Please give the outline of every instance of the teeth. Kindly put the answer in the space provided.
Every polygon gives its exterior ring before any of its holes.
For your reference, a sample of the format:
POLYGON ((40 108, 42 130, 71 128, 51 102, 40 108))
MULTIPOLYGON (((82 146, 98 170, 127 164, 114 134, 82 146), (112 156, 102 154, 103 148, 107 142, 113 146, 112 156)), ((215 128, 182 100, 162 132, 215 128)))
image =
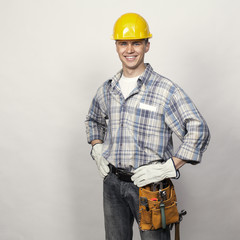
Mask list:
POLYGON ((130 57, 125 57, 128 59, 134 59, 136 57, 132 56, 130 57))

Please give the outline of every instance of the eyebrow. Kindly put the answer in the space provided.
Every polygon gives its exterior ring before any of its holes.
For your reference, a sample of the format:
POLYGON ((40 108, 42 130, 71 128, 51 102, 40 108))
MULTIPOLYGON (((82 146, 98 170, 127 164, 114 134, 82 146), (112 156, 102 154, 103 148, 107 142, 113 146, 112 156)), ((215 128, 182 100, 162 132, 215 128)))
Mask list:
MULTIPOLYGON (((132 44, 138 43, 142 43, 142 41, 140 40, 134 40, 136 41, 132 41, 132 44)), ((116 42, 121 43, 127 43, 129 41, 119 40, 116 42)))

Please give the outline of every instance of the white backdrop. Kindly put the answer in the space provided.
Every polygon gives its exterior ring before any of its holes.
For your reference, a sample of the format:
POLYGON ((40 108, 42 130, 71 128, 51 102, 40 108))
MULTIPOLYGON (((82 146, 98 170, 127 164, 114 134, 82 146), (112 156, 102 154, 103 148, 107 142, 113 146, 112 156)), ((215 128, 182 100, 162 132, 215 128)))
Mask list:
MULTIPOLYGON (((102 182, 94 163, 89 156, 90 148, 86 141, 84 121, 92 98, 101 83, 114 75, 121 67, 111 37, 114 21, 125 12, 137 12, 146 18, 153 34, 150 51, 146 57, 156 71, 171 79, 182 87, 193 100, 209 124, 212 136, 210 144, 201 164, 197 166, 186 165, 182 168, 180 181, 175 181, 180 209, 185 208, 188 212, 181 227, 182 240, 239 239, 238 221, 240 212, 239 201, 239 161, 240 133, 239 92, 240 22, 239 11, 240 3, 236 0, 166 0, 123 0, 119 1, 109 0, 95 1, 65 0, 0 0, 0 240, 83 240, 104 239, 102 200, 102 182)), ((138 232, 135 231, 134 239, 139 239, 138 232)))

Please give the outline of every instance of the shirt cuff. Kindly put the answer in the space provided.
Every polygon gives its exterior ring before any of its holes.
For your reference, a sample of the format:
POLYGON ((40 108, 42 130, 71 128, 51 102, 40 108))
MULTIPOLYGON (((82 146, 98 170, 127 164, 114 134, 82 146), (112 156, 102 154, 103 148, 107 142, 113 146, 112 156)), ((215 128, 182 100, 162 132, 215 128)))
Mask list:
POLYGON ((92 131, 90 135, 89 133, 87 140, 88 138, 88 141, 89 145, 92 141, 97 139, 102 141, 103 143, 104 141, 104 133, 94 132, 92 131))
POLYGON ((174 156, 178 158, 183 160, 192 164, 197 164, 201 162, 202 156, 202 152, 200 150, 196 149, 193 148, 184 144, 180 146, 178 150, 174 156))

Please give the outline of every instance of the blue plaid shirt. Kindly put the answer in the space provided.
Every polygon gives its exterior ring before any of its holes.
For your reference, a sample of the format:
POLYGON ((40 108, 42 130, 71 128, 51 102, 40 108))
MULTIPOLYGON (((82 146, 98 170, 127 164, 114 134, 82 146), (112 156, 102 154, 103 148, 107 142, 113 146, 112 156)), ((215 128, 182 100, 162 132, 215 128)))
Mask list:
POLYGON ((127 99, 124 99, 119 86, 119 80, 123 71, 118 72, 112 79, 105 82, 98 90, 92 102, 85 122, 88 142, 98 139, 103 140, 103 155, 109 162, 117 167, 135 169, 142 165, 158 159, 166 160, 173 156, 194 163, 199 163, 202 157, 202 153, 205 151, 210 139, 209 130, 205 121, 191 100, 182 89, 170 80, 154 72, 150 64, 146 64, 146 68, 143 74, 139 77, 136 88, 132 91, 127 99), (175 133, 182 142, 179 148, 174 155, 173 148, 172 133, 175 133))

